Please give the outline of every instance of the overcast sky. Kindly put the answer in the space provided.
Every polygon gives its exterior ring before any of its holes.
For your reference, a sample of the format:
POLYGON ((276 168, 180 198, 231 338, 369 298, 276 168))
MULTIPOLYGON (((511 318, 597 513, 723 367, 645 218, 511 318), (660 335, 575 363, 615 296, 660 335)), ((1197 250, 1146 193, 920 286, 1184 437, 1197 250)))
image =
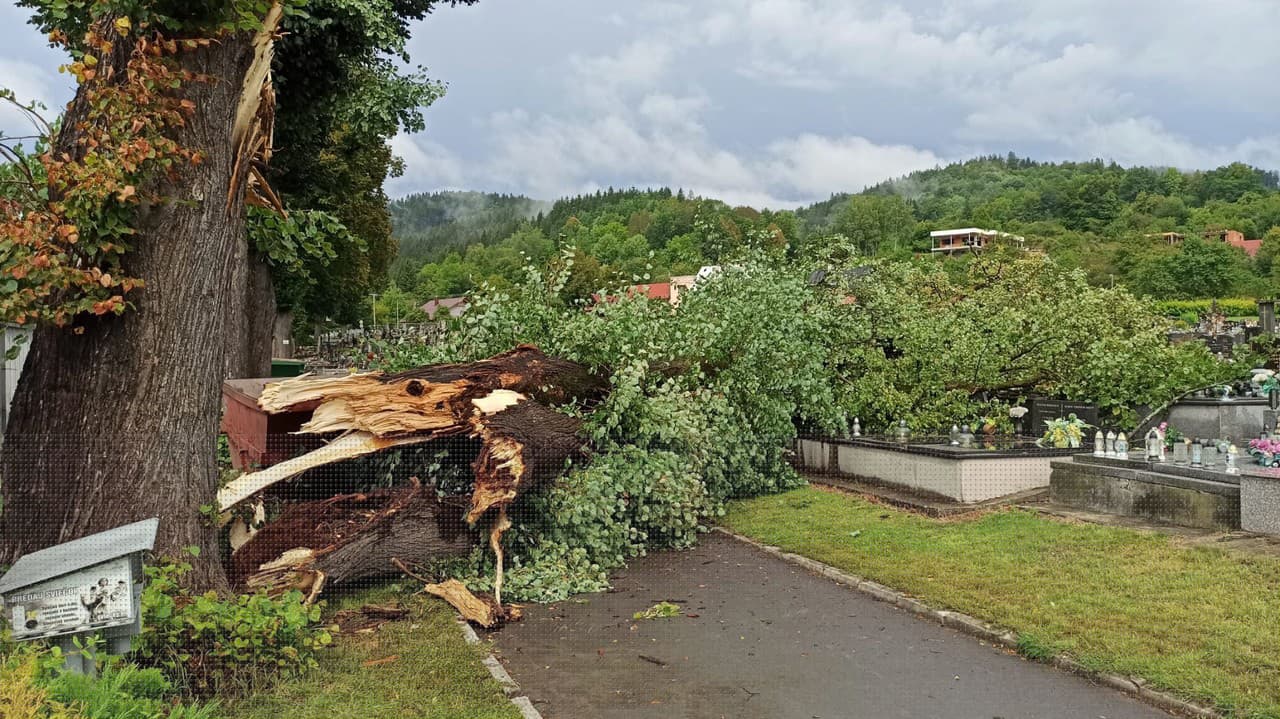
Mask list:
MULTIPOLYGON (((482 0, 475 7, 443 8, 415 28, 411 60, 450 85, 448 94, 427 111, 427 131, 393 141, 408 168, 389 188, 392 195, 448 188, 517 192, 544 199, 609 186, 679 186, 736 203, 789 207, 940 163, 1010 150, 1039 159, 1112 159, 1121 163, 1210 168, 1237 160, 1280 169, 1280 41, 1280 0, 1262 0, 690 0, 669 2, 637 0, 482 0)), ((0 85, 56 106, 69 99, 69 81, 55 72, 60 59, 10 0, 0 0, 0 85)), ((0 113, 0 130, 15 131, 13 115, 0 113)))

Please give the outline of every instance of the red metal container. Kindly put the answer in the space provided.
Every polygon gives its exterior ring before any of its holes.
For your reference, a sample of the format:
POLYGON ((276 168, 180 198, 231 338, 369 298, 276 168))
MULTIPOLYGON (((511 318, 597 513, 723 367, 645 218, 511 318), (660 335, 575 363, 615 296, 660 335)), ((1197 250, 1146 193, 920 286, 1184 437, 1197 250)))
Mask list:
POLYGON ((223 384, 223 404, 222 431, 227 435, 233 467, 246 471, 270 466, 319 447, 324 443, 319 438, 295 434, 310 417, 319 401, 302 405, 292 412, 270 415, 258 407, 257 401, 267 383, 280 381, 278 378, 227 379, 223 384))

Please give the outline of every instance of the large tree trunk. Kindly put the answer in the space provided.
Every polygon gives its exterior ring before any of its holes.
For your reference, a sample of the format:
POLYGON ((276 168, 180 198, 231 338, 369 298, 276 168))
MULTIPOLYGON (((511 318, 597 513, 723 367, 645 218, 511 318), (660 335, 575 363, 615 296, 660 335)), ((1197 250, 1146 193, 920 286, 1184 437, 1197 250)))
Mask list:
POLYGON ((238 298, 239 302, 225 308, 228 325, 226 339, 227 351, 225 375, 230 378, 270 377, 274 326, 276 318, 276 303, 270 268, 262 257, 250 250, 246 263, 236 263, 244 275, 235 280, 233 286, 243 286, 243 292, 238 298))
POLYGON ((263 528, 234 553, 231 564, 232 584, 241 585, 292 587, 301 584, 327 589, 400 573, 394 560, 416 564, 466 554, 477 544, 477 534, 464 522, 465 498, 445 502, 415 480, 409 487, 345 495, 290 506, 277 520, 263 528), (310 551, 291 554, 292 560, 278 561, 298 548, 310 551), (298 575, 319 575, 300 583, 298 575), (286 571, 262 570, 265 565, 286 571))
MULTIPOLYGON (((243 186, 247 162, 236 166, 233 132, 242 85, 253 59, 251 36, 242 32, 176 56, 183 68, 215 78, 212 82, 189 82, 177 91, 196 104, 193 116, 172 134, 181 145, 200 152, 201 164, 181 167, 179 181, 151 188, 172 201, 139 208, 133 248, 126 257, 128 273, 147 281, 135 300, 137 308, 119 317, 83 320, 83 335, 56 329, 38 330, 13 403, 12 417, 0 457, 4 514, 0 518, 0 564, 10 563, 22 554, 146 517, 161 518, 157 550, 171 555, 192 544, 202 548, 190 580, 197 586, 225 586, 212 526, 201 518, 199 507, 212 501, 217 485, 213 446, 219 420, 220 386, 227 369, 249 367, 248 351, 228 352, 228 340, 246 336, 249 321, 241 314, 249 301, 250 253, 245 238, 243 196, 230 188, 243 186)), ((62 124, 64 134, 85 118, 83 98, 78 95, 62 124)))

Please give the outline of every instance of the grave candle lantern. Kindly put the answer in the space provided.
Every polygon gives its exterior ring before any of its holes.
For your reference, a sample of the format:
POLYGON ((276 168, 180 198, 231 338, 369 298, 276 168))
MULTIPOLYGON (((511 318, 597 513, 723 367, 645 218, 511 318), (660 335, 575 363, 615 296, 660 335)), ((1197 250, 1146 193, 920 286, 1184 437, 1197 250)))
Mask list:
POLYGON ((1189 440, 1175 442, 1173 449, 1173 460, 1176 465, 1186 465, 1188 461, 1189 449, 1189 440))
POLYGON ((1145 451, 1147 461, 1152 462, 1156 462, 1160 460, 1161 449, 1163 446, 1163 441, 1158 430, 1153 427, 1148 432, 1145 439, 1145 451))

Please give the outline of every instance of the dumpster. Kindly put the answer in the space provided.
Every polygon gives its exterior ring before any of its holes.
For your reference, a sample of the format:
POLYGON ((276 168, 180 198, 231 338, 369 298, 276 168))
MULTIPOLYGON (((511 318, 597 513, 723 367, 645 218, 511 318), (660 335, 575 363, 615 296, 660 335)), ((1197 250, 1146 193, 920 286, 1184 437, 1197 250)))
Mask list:
POLYGON ((295 434, 310 417, 319 401, 302 405, 292 412, 270 415, 258 407, 257 401, 265 386, 276 378, 270 378, 227 379, 223 384, 223 413, 221 430, 227 435, 233 467, 245 471, 267 467, 322 446, 324 441, 315 437, 295 434))
POLYGON ((305 369, 305 363, 299 360, 272 358, 271 363, 271 375, 273 378, 294 377, 298 376, 304 373, 305 369))

